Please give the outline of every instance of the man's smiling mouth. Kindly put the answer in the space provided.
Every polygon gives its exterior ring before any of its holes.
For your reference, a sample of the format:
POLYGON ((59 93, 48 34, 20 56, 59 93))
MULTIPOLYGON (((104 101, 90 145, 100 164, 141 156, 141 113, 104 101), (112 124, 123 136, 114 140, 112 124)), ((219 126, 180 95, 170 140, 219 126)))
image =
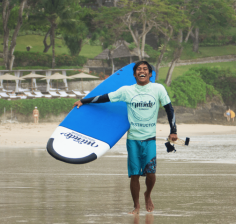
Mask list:
POLYGON ((145 77, 145 75, 144 74, 140 74, 139 77, 145 77))

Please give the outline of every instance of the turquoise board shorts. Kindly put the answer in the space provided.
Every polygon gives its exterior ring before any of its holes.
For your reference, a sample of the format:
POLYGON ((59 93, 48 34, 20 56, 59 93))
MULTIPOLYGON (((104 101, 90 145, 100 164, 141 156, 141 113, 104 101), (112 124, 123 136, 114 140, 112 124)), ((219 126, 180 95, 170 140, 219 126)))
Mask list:
POLYGON ((154 140, 143 141, 127 139, 127 143, 128 159, 127 161, 128 165, 128 176, 130 177, 133 175, 146 176, 147 173, 156 173, 156 141, 154 140))

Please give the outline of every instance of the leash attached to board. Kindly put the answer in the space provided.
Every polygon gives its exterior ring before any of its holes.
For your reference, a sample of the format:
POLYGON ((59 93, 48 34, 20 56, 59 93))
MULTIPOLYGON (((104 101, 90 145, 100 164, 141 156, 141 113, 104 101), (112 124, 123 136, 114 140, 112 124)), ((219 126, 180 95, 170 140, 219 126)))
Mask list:
POLYGON ((167 141, 169 142, 165 143, 165 144, 168 153, 172 152, 176 152, 176 150, 174 146, 174 144, 184 146, 188 146, 190 141, 190 138, 187 137, 185 141, 181 139, 178 138, 176 141, 173 141, 168 138, 167 141))

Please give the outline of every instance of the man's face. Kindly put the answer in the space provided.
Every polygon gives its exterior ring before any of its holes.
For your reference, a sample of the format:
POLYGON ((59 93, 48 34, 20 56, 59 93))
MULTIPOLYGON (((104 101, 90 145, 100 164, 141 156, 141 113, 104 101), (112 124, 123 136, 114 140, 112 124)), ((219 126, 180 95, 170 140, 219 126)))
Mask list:
POLYGON ((152 75, 152 73, 149 73, 149 70, 147 65, 146 64, 142 64, 138 66, 134 75, 135 79, 136 77, 137 84, 143 86, 149 83, 151 81, 149 80, 152 75))

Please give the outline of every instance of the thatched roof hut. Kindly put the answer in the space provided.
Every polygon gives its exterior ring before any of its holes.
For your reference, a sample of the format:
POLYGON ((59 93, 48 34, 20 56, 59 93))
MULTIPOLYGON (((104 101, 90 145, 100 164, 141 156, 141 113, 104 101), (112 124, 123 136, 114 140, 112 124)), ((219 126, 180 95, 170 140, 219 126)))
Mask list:
MULTIPOLYGON (((115 48, 112 50, 108 49, 108 48, 106 49, 101 53, 94 58, 95 59, 101 60, 102 59, 106 59, 128 57, 139 56, 138 54, 138 50, 139 49, 135 48, 132 50, 129 49, 129 43, 125 41, 121 40, 120 40, 115 43, 115 44, 111 45, 115 48)), ((149 56, 144 51, 144 56, 145 58, 149 58, 149 56)))
MULTIPOLYGON (((137 47, 132 50, 129 49, 129 43, 123 40, 120 40, 116 42, 116 43, 112 45, 113 47, 113 49, 111 50, 107 48, 101 53, 94 58, 95 59, 99 60, 104 59, 111 60, 112 62, 112 73, 114 73, 114 64, 113 59, 115 58, 130 57, 130 64, 132 61, 132 57, 135 56, 139 56, 137 47)), ((145 58, 149 58, 149 56, 144 51, 144 56, 145 58)))

